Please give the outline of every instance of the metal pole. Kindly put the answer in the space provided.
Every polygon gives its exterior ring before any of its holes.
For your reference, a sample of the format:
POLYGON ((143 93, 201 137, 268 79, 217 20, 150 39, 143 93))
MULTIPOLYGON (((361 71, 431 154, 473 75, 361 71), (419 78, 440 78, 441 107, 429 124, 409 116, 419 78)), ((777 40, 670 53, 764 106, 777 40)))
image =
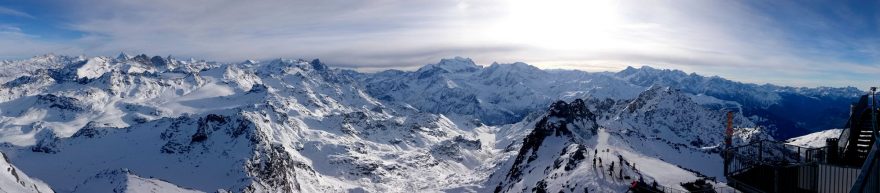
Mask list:
POLYGON ((733 131, 732 127, 733 117, 733 111, 728 111, 727 114, 727 122, 725 134, 725 150, 722 155, 723 155, 724 163, 724 174, 727 175, 729 171, 728 167, 729 167, 732 157, 731 146, 732 148, 732 137, 733 131))
POLYGON ((761 141, 759 141, 759 149, 758 147, 759 161, 762 162, 763 162, 763 140, 761 141))

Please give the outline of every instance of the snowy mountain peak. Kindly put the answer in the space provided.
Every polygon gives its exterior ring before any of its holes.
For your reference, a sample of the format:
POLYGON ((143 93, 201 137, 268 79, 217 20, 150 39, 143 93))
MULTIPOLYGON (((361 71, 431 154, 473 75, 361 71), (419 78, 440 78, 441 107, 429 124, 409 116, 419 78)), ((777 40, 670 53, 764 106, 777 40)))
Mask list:
POLYGON ((40 55, 32 57, 30 60, 35 61, 48 61, 55 60, 61 57, 63 57, 62 56, 52 53, 48 53, 46 54, 40 55))
POLYGON ((154 56, 149 60, 153 63, 152 64, 158 67, 163 67, 169 64, 169 60, 166 59, 159 56, 154 56))
POLYGON ((684 94, 677 90, 672 88, 663 86, 653 85, 644 91, 636 98, 625 108, 630 112, 640 109, 652 101, 655 103, 660 103, 656 100, 665 100, 682 101, 679 99, 686 98, 684 94))
POLYGON ((590 111, 582 99, 576 99, 570 103, 567 103, 563 101, 557 101, 551 105, 546 117, 538 122, 536 125, 535 132, 548 132, 544 134, 554 133, 558 135, 562 134, 571 136, 574 140, 587 138, 596 134, 598 126, 596 122, 596 115, 591 112, 590 111))
POLYGON ((492 72, 505 71, 511 73, 538 73, 543 72, 542 70, 534 66, 521 62, 516 62, 514 63, 508 64, 504 64, 494 63, 488 67, 486 69, 487 72, 492 72))
POLYGON ((326 70, 330 68, 329 67, 318 59, 315 59, 310 62, 309 63, 313 69, 320 71, 326 70))
POLYGON ((133 60, 141 62, 146 64, 149 60, 150 62, 150 57, 145 54, 140 54, 132 58, 133 60))
POLYGON ((100 57, 94 57, 89 59, 83 64, 78 68, 76 70, 76 79, 94 79, 99 77, 105 73, 110 71, 111 69, 109 62, 106 58, 100 57))
MULTIPOLYGON (((532 131, 524 137, 521 147, 513 160, 501 166, 495 179, 490 179, 489 184, 495 186, 494 192, 547 192, 547 184, 557 180, 554 171, 568 173, 578 167, 588 154, 586 147, 582 145, 589 138, 593 138, 597 133, 599 126, 596 122, 595 115, 588 110, 583 100, 577 99, 572 102, 557 101, 551 105, 546 115, 535 123, 532 131)), ((567 188, 582 190, 587 189, 584 184, 579 184, 575 181, 560 182, 567 188)))
POLYGON ((660 109, 677 106, 700 106, 684 93, 679 90, 664 86, 653 85, 641 93, 626 106, 625 112, 632 113, 638 111, 649 111, 657 109, 660 109))
POLYGON ((617 72, 616 75, 620 77, 626 77, 636 73, 640 70, 632 66, 627 66, 624 70, 617 72))
POLYGON ((689 74, 679 70, 661 70, 647 67, 628 68, 613 75, 631 84, 644 87, 649 87, 653 85, 666 86, 692 94, 710 96, 717 99, 736 102, 743 106, 744 112, 748 116, 757 115, 765 118, 776 117, 772 119, 756 119, 756 123, 767 126, 769 130, 782 130, 774 133, 774 137, 784 139, 834 127, 839 127, 840 122, 844 122, 848 112, 847 106, 864 92, 854 88, 814 88, 779 86, 770 84, 758 85, 758 84, 738 82, 715 76, 707 77, 693 73, 689 74), (832 110, 818 110, 820 109, 834 109, 832 110))
POLYGON ((423 67, 417 71, 429 71, 436 68, 442 69, 448 72, 452 73, 469 72, 473 72, 478 70, 482 68, 482 67, 475 64, 472 59, 468 58, 458 57, 448 59, 441 59, 440 63, 434 64, 430 64, 423 67))
POLYGON ((259 63, 258 61, 252 60, 248 59, 250 60, 246 60, 238 64, 250 65, 253 65, 259 63))
MULTIPOLYGON (((674 88, 659 86, 652 86, 630 102, 610 120, 606 120, 610 128, 621 130, 640 130, 641 135, 661 138, 671 143, 689 145, 694 148, 710 147, 717 146, 722 142, 724 123, 728 109, 724 108, 724 104, 700 104, 694 101, 688 94, 674 88)), ((753 128, 757 126, 740 112, 735 112, 734 121, 737 128, 753 128)), ((766 135, 766 133, 756 133, 748 135, 766 135)), ((751 138, 754 136, 745 136, 741 139, 751 138)), ((757 136, 765 139, 770 137, 764 136, 757 136)))
POLYGON ((635 68, 629 65, 627 68, 615 74, 619 77, 628 79, 633 78, 649 78, 658 79, 675 80, 683 78, 689 75, 688 74, 680 70, 660 69, 649 66, 643 66, 639 68, 635 68))
POLYGON ((569 103, 562 101, 558 101, 552 104, 550 107, 548 116, 557 117, 567 119, 573 119, 577 117, 581 117, 588 116, 591 114, 587 107, 582 99, 575 99, 573 102, 569 103))
POLYGON ((116 58, 117 60, 122 61, 126 61, 132 58, 131 56, 124 52, 120 52, 120 53, 116 58))

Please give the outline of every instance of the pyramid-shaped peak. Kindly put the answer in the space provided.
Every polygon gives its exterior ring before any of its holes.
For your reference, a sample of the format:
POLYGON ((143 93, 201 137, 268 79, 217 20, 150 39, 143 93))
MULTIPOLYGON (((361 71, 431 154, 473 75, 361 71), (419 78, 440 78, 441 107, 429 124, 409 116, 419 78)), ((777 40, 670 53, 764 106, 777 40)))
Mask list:
POLYGON ((124 52, 120 52, 120 53, 117 57, 116 59, 118 60, 125 61, 123 60, 128 60, 132 58, 133 57, 124 52))

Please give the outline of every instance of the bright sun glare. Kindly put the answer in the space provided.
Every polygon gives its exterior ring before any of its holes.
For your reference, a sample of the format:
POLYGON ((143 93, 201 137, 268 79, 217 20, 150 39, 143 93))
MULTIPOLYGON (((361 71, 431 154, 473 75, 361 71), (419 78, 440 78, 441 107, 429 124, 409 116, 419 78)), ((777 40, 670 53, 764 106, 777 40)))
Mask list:
POLYGON ((616 2, 611 0, 547 0, 543 1, 525 0, 516 0, 508 2, 508 15, 499 22, 493 31, 494 36, 500 39, 521 44, 555 50, 581 49, 591 47, 600 47, 613 46, 613 32, 620 19, 616 2))

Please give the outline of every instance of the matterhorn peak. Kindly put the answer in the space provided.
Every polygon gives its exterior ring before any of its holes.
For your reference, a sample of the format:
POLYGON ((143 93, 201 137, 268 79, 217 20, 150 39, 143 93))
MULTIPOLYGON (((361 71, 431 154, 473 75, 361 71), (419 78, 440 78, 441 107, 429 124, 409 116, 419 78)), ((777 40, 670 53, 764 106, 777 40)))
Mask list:
POLYGON ((117 57, 116 59, 120 61, 125 61, 131 59, 131 56, 124 52, 120 52, 120 53, 117 57))

